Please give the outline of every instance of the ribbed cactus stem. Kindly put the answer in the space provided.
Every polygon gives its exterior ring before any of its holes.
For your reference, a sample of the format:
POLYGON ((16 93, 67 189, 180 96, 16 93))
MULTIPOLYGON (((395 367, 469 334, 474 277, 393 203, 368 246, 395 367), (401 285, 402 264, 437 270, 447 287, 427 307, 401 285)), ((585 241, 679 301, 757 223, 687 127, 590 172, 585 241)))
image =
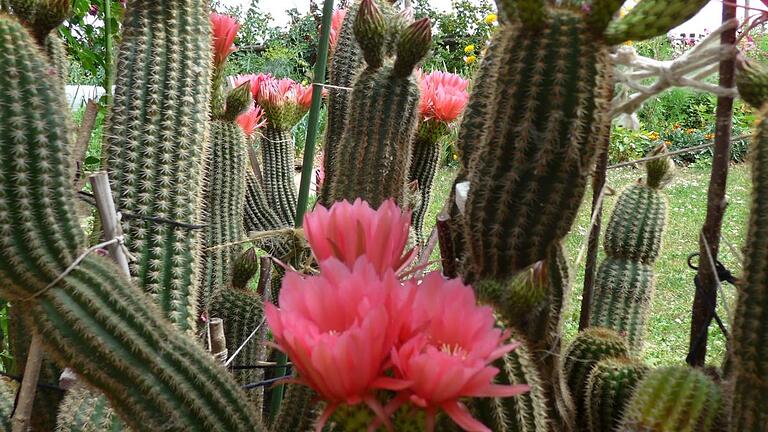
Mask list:
POLYGON ((546 386, 539 374, 539 369, 526 341, 518 335, 513 332, 513 339, 523 343, 514 350, 507 354, 493 365, 499 368, 501 372, 497 375, 496 382, 500 384, 528 384, 531 389, 527 392, 512 398, 480 398, 472 399, 469 403, 470 410, 475 417, 495 432, 542 432, 555 431, 554 424, 550 418, 546 386))
MULTIPOLYGON (((116 67, 118 71, 114 101, 108 118, 105 145, 109 173, 117 205, 125 211, 149 217, 160 217, 190 225, 200 225, 204 179, 203 163, 208 154, 208 122, 210 82, 211 33, 207 2, 200 0, 161 2, 146 0, 133 0, 123 21, 123 34, 116 67)), ((137 260, 130 271, 143 289, 151 293, 170 320, 185 330, 194 328, 197 318, 196 310, 201 256, 199 230, 141 219, 130 219, 123 222, 126 244, 137 260)))
POLYGON ((215 291, 227 287, 231 278, 232 267, 239 254, 238 246, 229 244, 241 241, 244 237, 243 221, 245 206, 245 176, 247 164, 246 139, 240 127, 234 121, 214 120, 211 124, 211 150, 206 170, 207 183, 203 197, 205 229, 204 271, 201 275, 204 279, 201 286, 200 309, 206 310, 211 297, 215 291))
POLYGON ((63 23, 72 13, 72 0, 10 0, 9 2, 14 13, 24 25, 28 27, 39 45, 44 47, 50 32, 63 23))
POLYGON ((245 252, 241 253, 234 263, 233 268, 231 282, 233 288, 240 289, 247 289, 249 281, 258 273, 259 265, 259 259, 255 247, 250 247, 245 252))
POLYGON ((626 408, 624 416, 619 427, 614 430, 620 432, 707 432, 721 430, 716 426, 718 418, 723 409, 722 397, 719 388, 709 377, 699 370, 686 367, 670 367, 650 371, 643 380, 638 383, 626 408))
POLYGON ((644 40, 664 33, 691 18, 710 2, 706 0, 642 0, 622 18, 609 24, 604 35, 608 43, 617 44, 629 40, 644 40))
POLYGON ((63 402, 57 419, 56 432, 119 432, 126 431, 126 427, 109 406, 106 399, 82 386, 69 390, 63 402))
MULTIPOLYGON (((35 47, 28 33, 12 18, 0 15, 0 125, 11 125, 0 130, 0 287, 0 296, 25 308, 25 323, 42 336, 44 347, 59 363, 68 365, 88 384, 102 391, 126 424, 135 431, 204 431, 217 430, 240 431, 263 431, 236 384, 197 343, 168 324, 144 294, 127 279, 109 259, 93 254, 85 256, 77 265, 72 265, 85 251, 84 237, 74 209, 75 195, 71 185, 67 163, 70 135, 67 126, 67 112, 63 92, 49 80, 40 80, 40 72, 46 68, 46 61, 35 47)), ((133 13, 144 10, 136 0, 133 13)), ((204 11, 203 2, 191 2, 204 11)))
POLYGON ((294 222, 297 198, 297 193, 294 179, 295 171, 295 147, 290 130, 283 130, 272 127, 268 123, 261 141, 261 145, 263 161, 264 190, 268 205, 274 210, 283 225, 292 226, 294 222))
POLYGON ((629 348, 625 340, 617 332, 597 327, 591 327, 578 334, 564 354, 562 364, 562 371, 575 406, 575 415, 577 430, 586 430, 587 424, 587 409, 586 402, 588 378, 594 366, 602 360, 618 357, 621 358, 629 356, 629 348))
POLYGON ((276 432, 281 432, 304 431, 311 430, 321 412, 317 402, 317 395, 311 388, 301 385, 288 385, 279 411, 275 417, 271 425, 271 431, 276 432))
MULTIPOLYGON (((629 186, 620 195, 607 226, 604 243, 607 258, 600 266, 597 273, 592 301, 590 305, 590 325, 609 328, 626 335, 631 349, 638 353, 642 348, 643 338, 654 287, 653 264, 658 256, 666 224, 667 212, 667 199, 661 187, 669 181, 674 164, 669 158, 661 158, 647 164, 647 181, 629 186)), ((666 153, 666 146, 662 145, 651 154, 657 155, 666 153)))
POLYGON ((69 71, 69 65, 67 57, 66 45, 56 30, 47 35, 46 41, 45 50, 51 65, 56 72, 58 77, 61 81, 61 85, 65 85, 67 82, 69 71))
POLYGON ((274 230, 290 226, 289 224, 283 223, 275 212, 269 205, 262 186, 253 173, 249 172, 246 175, 246 195, 244 217, 244 226, 247 233, 254 232, 274 230))
POLYGON ((593 432, 614 432, 619 425, 626 407, 638 382, 643 379, 649 369, 647 366, 637 361, 626 358, 614 358, 598 362, 594 367, 588 378, 586 392, 586 405, 588 421, 588 431, 593 432))
MULTIPOLYGON (((231 356, 240 349, 233 365, 250 366, 255 366, 267 360, 267 348, 264 343, 268 333, 268 327, 263 320, 263 300, 254 292, 247 289, 238 289, 228 288, 220 291, 213 297, 210 308, 210 316, 223 319, 227 348, 231 356), (258 334, 248 340, 255 329, 258 334)), ((255 368, 234 371, 235 380, 241 385, 260 383, 264 378, 264 370, 255 368)), ((248 397, 253 402, 253 406, 260 411, 262 407, 264 392, 263 386, 255 389, 248 390, 248 397)))
POLYGON ((424 218, 428 209, 435 176, 439 163, 441 151, 440 141, 447 129, 444 123, 430 120, 420 123, 413 143, 409 174, 408 183, 416 182, 420 198, 417 206, 412 211, 412 225, 417 237, 418 244, 423 246, 425 239, 423 230, 424 224, 424 218))
POLYGON ((737 85, 743 98, 759 110, 759 120, 755 127, 752 148, 752 199, 749 224, 744 252, 744 272, 739 289, 733 328, 731 359, 732 363, 732 374, 729 392, 732 398, 730 409, 730 432, 768 432, 768 383, 766 379, 768 372, 768 346, 766 342, 768 333, 768 198, 768 124, 765 119, 768 113, 768 72, 764 67, 752 64, 744 67, 738 74, 737 85))

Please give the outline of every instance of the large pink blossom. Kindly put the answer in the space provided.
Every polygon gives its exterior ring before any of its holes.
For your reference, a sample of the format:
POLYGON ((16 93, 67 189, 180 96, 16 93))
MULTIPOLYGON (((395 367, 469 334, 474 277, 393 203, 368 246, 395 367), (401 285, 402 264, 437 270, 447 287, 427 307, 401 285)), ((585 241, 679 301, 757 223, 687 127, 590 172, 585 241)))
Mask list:
POLYGON ((322 262, 320 275, 304 277, 296 273, 290 273, 285 276, 279 297, 280 309, 271 304, 266 305, 266 318, 279 348, 287 354, 298 373, 298 382, 314 389, 328 404, 316 427, 318 432, 339 404, 356 405, 364 402, 383 422, 388 423, 384 409, 374 395, 376 389, 399 390, 407 386, 407 382, 391 379, 384 372, 388 365, 390 351, 397 338, 405 316, 401 311, 412 299, 411 290, 401 284, 391 270, 382 275, 362 256, 352 267, 332 258, 322 262))
POLYGON ((273 79, 271 74, 260 73, 258 74, 253 74, 239 75, 235 77, 234 81, 235 87, 240 85, 247 81, 251 81, 251 91, 255 102, 258 103, 262 81, 263 82, 267 80, 273 79))
POLYGON ((245 134, 250 137, 256 130, 265 125, 266 121, 264 118, 264 113, 262 108, 257 105, 252 104, 248 110, 239 116, 236 120, 245 134))
POLYGON ((413 249, 406 251, 411 217, 410 212, 404 212, 391 200, 385 201, 378 209, 374 209, 366 202, 359 199, 352 203, 345 201, 337 202, 331 206, 330 210, 318 205, 315 210, 306 214, 303 223, 305 235, 318 262, 334 257, 351 267, 359 257, 365 255, 379 273, 383 274, 391 269, 399 273, 409 265, 417 252, 413 249))
POLYGON ((427 411, 427 432, 433 431, 436 412, 442 408, 463 430, 475 432, 492 432, 473 417, 459 399, 467 397, 509 397, 525 392, 529 387, 525 385, 498 385, 492 383, 499 370, 489 364, 515 348, 516 344, 504 344, 509 336, 496 327, 491 308, 477 306, 473 289, 457 280, 446 280, 438 273, 434 272, 426 276, 415 289, 415 298, 409 313, 411 328, 414 332, 414 337, 392 352, 392 360, 397 371, 397 376, 412 384, 390 405, 390 411, 407 400, 427 411))
POLYGON ((241 25, 235 19, 227 15, 215 13, 211 13, 210 17, 213 33, 214 59, 214 65, 220 67, 231 53, 236 50, 233 46, 234 40, 241 25))
POLYGON ((449 123, 457 119, 462 112, 466 105, 469 97, 467 89, 468 81, 456 74, 439 71, 435 71, 427 74, 419 73, 419 79, 421 94, 419 108, 422 120, 428 120, 432 119, 443 122, 449 123))

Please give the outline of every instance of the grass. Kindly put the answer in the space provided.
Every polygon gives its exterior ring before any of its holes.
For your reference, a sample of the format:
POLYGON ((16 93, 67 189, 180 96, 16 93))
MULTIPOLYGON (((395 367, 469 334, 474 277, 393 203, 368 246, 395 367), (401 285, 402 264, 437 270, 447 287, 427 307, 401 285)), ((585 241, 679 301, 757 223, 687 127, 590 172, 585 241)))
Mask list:
MULTIPOLYGON (((700 167, 678 168, 675 178, 666 188, 669 199, 668 225, 660 256, 655 266, 656 288, 649 320, 643 357, 651 366, 682 364, 687 356, 691 311, 695 287, 693 281, 696 272, 688 268, 686 261, 689 254, 698 251, 698 235, 706 215, 706 201, 710 170, 700 167)), ((736 254, 740 254, 746 230, 749 208, 750 180, 749 165, 732 165, 728 183, 728 207, 723 225, 724 239, 720 251, 720 259, 737 277, 741 272, 741 264, 736 254), (733 246, 735 253, 729 248, 728 243, 733 246)), ((588 192, 573 228, 565 240, 572 268, 585 241, 589 224, 591 193, 588 192)), ((583 282, 584 268, 583 262, 577 269, 573 269, 573 289, 565 319, 565 340, 570 340, 577 330, 583 282)), ((448 168, 438 172, 427 221, 433 221, 448 196, 455 170, 448 168)), ((607 184, 617 193, 643 175, 644 171, 632 168, 609 171, 607 184)), ((710 330, 708 363, 719 364, 725 352, 725 340, 714 324, 710 330)), ((728 311, 733 312, 734 286, 723 284, 728 311)), ((615 194, 605 198, 604 221, 608 218, 617 198, 615 194)), ((718 299, 718 313, 728 325, 728 313, 723 306, 722 299, 718 299)), ((601 244, 600 261, 604 257, 601 244)))

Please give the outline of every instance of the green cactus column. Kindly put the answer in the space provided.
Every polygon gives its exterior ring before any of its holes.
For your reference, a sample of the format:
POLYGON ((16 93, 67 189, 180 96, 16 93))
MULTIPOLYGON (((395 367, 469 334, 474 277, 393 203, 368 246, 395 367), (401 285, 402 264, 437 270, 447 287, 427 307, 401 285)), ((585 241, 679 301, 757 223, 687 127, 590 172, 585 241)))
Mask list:
POLYGON ((197 343, 170 325, 146 296, 126 278, 111 261, 96 254, 87 255, 76 265, 72 266, 85 250, 85 239, 74 209, 76 199, 68 173, 69 130, 63 92, 52 81, 39 79, 41 71, 47 68, 46 62, 23 27, 12 18, 2 15, 0 19, 0 126, 0 231, 0 296, 25 308, 25 325, 41 334, 45 349, 61 365, 68 365, 88 384, 103 392, 127 426, 136 431, 265 431, 264 427, 256 420, 242 391, 197 343))
POLYGON ((425 240, 425 235, 423 231, 424 223, 424 218, 428 209, 433 184, 442 151, 439 140, 447 133, 447 126, 443 123, 427 121, 420 123, 412 146, 412 151, 408 183, 417 182, 420 198, 419 204, 413 209, 412 220, 412 225, 417 237, 418 244, 423 247, 425 240))
POLYGON ((206 226, 204 234, 204 262, 203 266, 200 305, 201 310, 207 310, 211 297, 215 291, 226 288, 231 278, 232 265, 239 254, 239 246, 221 247, 244 239, 244 233, 242 222, 244 218, 247 157, 246 138, 241 128, 235 121, 238 115, 252 102, 249 82, 231 91, 226 100, 226 111, 222 117, 211 122, 211 151, 205 167, 206 175, 206 183, 202 201, 204 220, 206 226))
MULTIPOLYGON (((114 101, 108 118, 104 153, 107 157, 109 173, 117 205, 123 210, 149 217, 160 217, 186 224, 198 225, 201 221, 203 182, 203 164, 209 153, 208 130, 211 43, 208 1, 199 0, 159 1, 135 0, 129 4, 124 22, 122 40, 116 67, 118 71, 114 101)), ((128 248, 137 259, 130 270, 141 287, 151 294, 169 319, 183 329, 194 329, 197 317, 198 274, 201 255, 199 230, 141 219, 124 219, 123 228, 128 248)))
MULTIPOLYGON (((327 97, 327 118, 326 133, 324 143, 324 171, 327 178, 334 175, 336 149, 340 142, 350 114, 350 106, 351 92, 343 87, 350 88, 356 76, 364 67, 364 60, 359 46, 355 38, 353 27, 360 4, 360 0, 355 0, 348 9, 342 24, 335 49, 328 69, 328 84, 339 88, 329 87, 327 97)), ((385 15, 390 18, 395 17, 395 9, 390 5, 388 0, 376 0, 377 4, 385 15)), ((331 205, 329 188, 323 188, 319 199, 320 203, 326 206, 331 205)), ((389 50, 394 44, 390 40, 389 50)))
POLYGON ((729 430, 733 432, 768 432, 768 384, 768 343, 766 343, 768 332, 768 230, 768 186, 768 125, 765 120, 768 109, 768 70, 757 64, 742 65, 737 76, 737 85, 743 99, 754 107, 759 107, 759 120, 755 127, 752 149, 752 200, 749 225, 746 240, 743 282, 740 286, 733 326, 732 348, 731 352, 732 368, 729 392, 732 398, 730 413, 731 424, 729 430))
POLYGON ((388 36, 394 29, 385 22, 385 16, 372 0, 364 0, 357 15, 354 27, 356 37, 361 47, 367 64, 354 83, 350 104, 350 113, 347 126, 335 153, 334 161, 335 167, 332 173, 326 173, 327 186, 330 190, 329 202, 345 199, 351 201, 361 198, 367 201, 375 208, 388 198, 394 198, 398 204, 403 205, 411 153, 411 145, 416 129, 418 117, 419 88, 413 73, 414 68, 428 52, 431 42, 430 24, 427 19, 416 22, 404 29, 398 41, 395 63, 387 62, 384 46, 388 36))
MULTIPOLYGON (((607 227, 604 243, 607 258, 598 269, 590 311, 590 325, 608 328, 626 334, 631 349, 638 353, 642 348, 645 326, 653 294, 654 276, 652 266, 659 254, 667 216, 667 197, 661 189, 671 176, 674 165, 670 159, 662 158, 650 162, 646 165, 648 176, 646 181, 631 185, 621 193, 607 227)), ((652 155, 666 153, 666 146, 660 146, 652 155)))
POLYGON ((719 417, 723 412, 723 403, 720 389, 709 377, 699 370, 685 367, 671 367, 650 371, 634 390, 633 395, 625 410, 625 414, 619 427, 613 430, 620 432, 707 432, 719 430, 716 426, 719 417))
POLYGON ((278 432, 308 431, 312 429, 316 420, 319 416, 321 412, 317 402, 317 394, 310 388, 306 386, 293 384, 287 386, 284 397, 279 410, 271 425, 271 432, 278 432))
POLYGON ((247 233, 254 232, 274 230, 281 228, 287 228, 289 225, 284 224, 268 203, 263 188, 254 174, 249 171, 246 174, 246 193, 244 215, 244 219, 243 223, 247 233))
POLYGON ((588 431, 593 432, 614 432, 619 425, 626 407, 637 385, 645 376, 649 368, 638 361, 625 358, 613 358, 598 362, 593 368, 587 380, 586 395, 585 402, 588 420, 588 431))
POLYGON ((262 155, 264 167, 263 171, 264 179, 264 191, 267 203, 279 218, 282 226, 292 226, 295 216, 297 193, 295 182, 295 146, 290 128, 279 128, 268 123, 264 131, 264 135, 261 140, 262 155))
POLYGON ((591 327, 578 334, 564 354, 562 361, 562 372, 573 400, 575 409, 576 431, 587 431, 587 407, 586 402, 587 396, 588 378, 594 366, 602 360, 613 358, 623 358, 629 356, 629 348, 624 338, 614 331, 597 327, 591 327))

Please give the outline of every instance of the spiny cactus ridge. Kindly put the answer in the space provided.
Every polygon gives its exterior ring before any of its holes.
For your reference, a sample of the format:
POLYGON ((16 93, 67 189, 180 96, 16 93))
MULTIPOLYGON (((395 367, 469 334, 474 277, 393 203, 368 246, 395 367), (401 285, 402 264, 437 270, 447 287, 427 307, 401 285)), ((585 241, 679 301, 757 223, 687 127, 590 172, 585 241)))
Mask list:
POLYGON ((588 419, 588 432, 614 432, 619 425, 626 407, 638 382, 643 379, 650 368, 636 360, 625 358, 613 358, 599 361, 593 368, 587 380, 585 405, 588 419))
POLYGON ((719 388, 712 379, 699 370, 686 367, 668 367, 648 372, 644 379, 638 383, 626 408, 625 413, 620 425, 615 431, 622 432, 708 432, 718 430, 715 426, 723 408, 722 396, 719 388))
POLYGON ((730 407, 730 431, 761 432, 768 430, 768 413, 767 407, 768 384, 766 377, 768 366, 768 280, 768 189, 768 124, 765 119, 768 114, 768 70, 760 65, 742 68, 738 74, 738 88, 745 100, 759 109, 759 120, 756 125, 751 149, 752 157, 752 200, 744 256, 744 272, 738 295, 733 330, 731 358, 732 368, 729 390, 732 399, 730 407))
POLYGON ((80 386, 68 391, 60 408, 56 426, 56 432, 122 432, 127 430, 123 423, 109 406, 105 398, 84 387, 80 386))
POLYGON ((295 172, 295 147, 290 129, 279 129, 268 123, 261 141, 264 181, 264 191, 267 203, 278 217, 283 226, 293 226, 295 217, 297 194, 294 178, 295 172))
POLYGON ((439 141, 448 131, 446 123, 427 120, 419 124, 412 147, 411 159, 408 179, 408 183, 416 182, 420 196, 419 204, 413 208, 412 219, 412 225, 417 237, 418 244, 423 246, 425 241, 424 232, 424 219, 429 206, 430 198, 436 172, 439 165, 442 148, 439 141))
MULTIPOLYGON (((84 237, 74 210, 75 197, 68 173, 69 132, 63 92, 52 81, 39 79, 41 71, 47 69, 46 61, 35 47, 27 31, 11 17, 0 15, 0 124, 22 126, 2 128, 0 137, 0 296, 24 306, 26 324, 42 336, 44 347, 60 365, 67 364, 88 384, 102 391, 126 424, 135 431, 202 431, 206 430, 263 431, 234 381, 194 342, 167 323, 147 298, 106 258, 91 254, 72 266, 85 249, 84 237)), ((179 2, 176 20, 184 22, 198 16, 207 22, 205 1, 179 2)), ((153 9, 157 3, 136 1, 132 8, 133 19, 153 9)))
POLYGON ((246 232, 253 232, 274 230, 290 226, 290 224, 283 223, 280 218, 270 206, 265 195, 262 185, 253 173, 249 171, 246 175, 246 196, 243 222, 246 232))

